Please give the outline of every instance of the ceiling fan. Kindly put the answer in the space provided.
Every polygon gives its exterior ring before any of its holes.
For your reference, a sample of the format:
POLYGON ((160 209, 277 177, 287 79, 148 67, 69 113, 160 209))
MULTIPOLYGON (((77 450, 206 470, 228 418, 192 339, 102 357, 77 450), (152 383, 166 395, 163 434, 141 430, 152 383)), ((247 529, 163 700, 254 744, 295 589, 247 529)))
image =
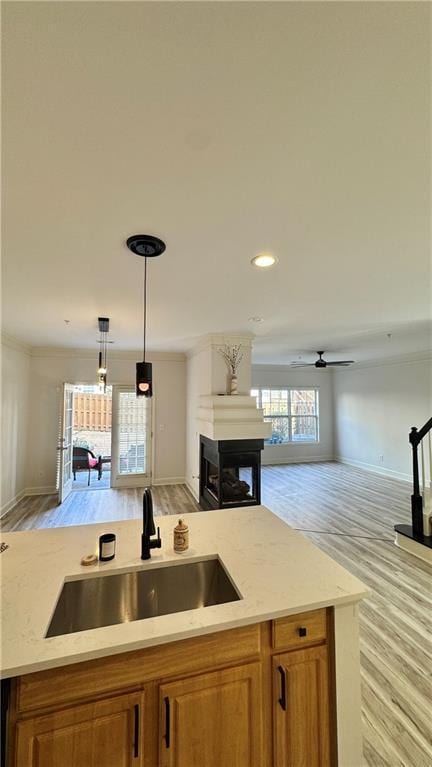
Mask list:
POLYGON ((323 359, 324 350, 315 352, 319 355, 319 359, 311 363, 307 363, 299 361, 295 361, 291 363, 291 366, 299 367, 314 366, 317 368, 325 368, 329 366, 347 366, 354 363, 354 360, 341 360, 328 362, 323 359))

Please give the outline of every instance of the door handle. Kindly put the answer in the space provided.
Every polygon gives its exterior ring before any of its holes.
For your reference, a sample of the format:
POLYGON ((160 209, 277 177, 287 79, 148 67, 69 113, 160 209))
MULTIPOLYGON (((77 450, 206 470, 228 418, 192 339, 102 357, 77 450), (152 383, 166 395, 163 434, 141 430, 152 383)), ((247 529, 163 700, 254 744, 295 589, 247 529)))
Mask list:
POLYGON ((135 704, 133 708, 134 716, 134 724, 133 747, 133 757, 138 759, 139 755, 139 750, 140 728, 140 708, 139 704, 135 704))
POLYGON ((57 447, 57 451, 64 451, 68 449, 67 446, 60 446, 62 447, 57 447))
POLYGON ((166 748, 170 748, 170 702, 169 697, 164 697, 165 713, 165 734, 164 736, 165 740, 166 748))
POLYGON ((278 669, 281 679, 280 678, 281 684, 281 694, 278 700, 278 702, 283 710, 285 711, 287 710, 286 691, 286 673, 285 669, 281 666, 279 666, 278 669))

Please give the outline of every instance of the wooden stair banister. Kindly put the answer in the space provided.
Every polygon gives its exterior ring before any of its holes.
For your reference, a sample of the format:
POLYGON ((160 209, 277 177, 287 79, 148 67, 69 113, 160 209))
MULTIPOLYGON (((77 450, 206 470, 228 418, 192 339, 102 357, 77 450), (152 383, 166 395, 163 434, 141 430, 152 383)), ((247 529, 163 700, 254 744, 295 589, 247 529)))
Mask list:
POLYGON ((419 443, 430 430, 432 430, 432 416, 424 425, 419 431, 416 427, 412 427, 409 437, 410 444, 414 444, 414 440, 418 446, 419 443))
MULTIPOLYGON (((418 447, 424 438, 432 429, 432 418, 430 418, 419 431, 416 427, 412 427, 409 436, 409 441, 412 447, 413 473, 413 492, 411 496, 412 525, 414 536, 423 537, 424 533, 423 508, 423 496, 420 490, 420 480, 418 454, 418 447)), ((424 491, 425 483, 424 458, 422 453, 422 483, 424 491)))

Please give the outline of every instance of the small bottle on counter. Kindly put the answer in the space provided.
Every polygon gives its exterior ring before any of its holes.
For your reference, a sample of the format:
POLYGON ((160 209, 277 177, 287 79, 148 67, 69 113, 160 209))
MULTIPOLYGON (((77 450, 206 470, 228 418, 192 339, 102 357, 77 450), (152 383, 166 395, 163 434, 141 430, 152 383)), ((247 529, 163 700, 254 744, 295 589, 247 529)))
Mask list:
POLYGON ((107 533, 100 536, 99 541, 99 561, 108 561, 114 559, 115 556, 116 538, 115 534, 107 533))
POLYGON ((174 529, 174 542, 173 546, 175 552, 181 552, 186 551, 189 547, 189 528, 183 520, 179 518, 179 523, 174 529))

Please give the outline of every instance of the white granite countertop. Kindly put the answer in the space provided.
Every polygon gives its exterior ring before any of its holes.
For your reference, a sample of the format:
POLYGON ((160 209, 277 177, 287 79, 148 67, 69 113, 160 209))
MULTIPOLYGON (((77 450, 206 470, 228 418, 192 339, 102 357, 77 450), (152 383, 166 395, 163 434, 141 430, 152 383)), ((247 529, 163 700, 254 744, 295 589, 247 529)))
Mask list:
POLYGON ((2 534, 2 538, 10 547, 1 554, 2 597, 1 677, 9 677, 174 641, 322 607, 356 602, 368 593, 367 587, 262 505, 245 508, 183 515, 190 528, 190 549, 182 554, 176 554, 172 547, 172 532, 179 516, 158 517, 155 521, 161 527, 162 549, 152 549, 152 559, 144 563, 140 557, 141 520, 137 520, 2 534), (46 639, 45 635, 64 581, 93 575, 156 567, 166 564, 192 561, 216 555, 221 559, 243 598, 238 601, 53 637, 46 639), (105 532, 114 532, 117 537, 116 557, 112 561, 89 567, 80 566, 82 556, 97 550, 98 537, 105 532))

